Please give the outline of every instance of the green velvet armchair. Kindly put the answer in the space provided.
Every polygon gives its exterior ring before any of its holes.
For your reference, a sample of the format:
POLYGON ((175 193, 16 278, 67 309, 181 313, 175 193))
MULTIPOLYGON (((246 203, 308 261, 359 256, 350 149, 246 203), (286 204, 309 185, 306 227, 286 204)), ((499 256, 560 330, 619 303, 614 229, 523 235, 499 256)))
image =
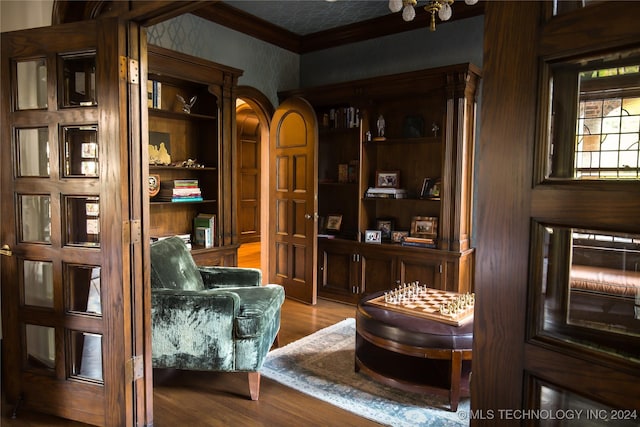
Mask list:
POLYGON ((229 267, 198 267, 194 262, 189 250, 179 237, 171 237, 151 244, 151 305, 152 327, 152 362, 154 368, 170 368, 190 370, 240 372, 248 372, 250 396, 253 401, 259 398, 260 375, 259 371, 269 350, 277 340, 280 324, 280 311, 285 297, 283 288, 278 285, 261 285, 261 271, 257 269, 229 267))

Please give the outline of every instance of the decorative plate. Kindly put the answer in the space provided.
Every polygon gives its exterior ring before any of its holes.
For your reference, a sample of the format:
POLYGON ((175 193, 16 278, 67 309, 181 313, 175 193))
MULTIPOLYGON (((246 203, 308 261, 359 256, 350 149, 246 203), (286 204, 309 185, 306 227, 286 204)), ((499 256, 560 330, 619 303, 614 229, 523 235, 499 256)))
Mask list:
POLYGON ((150 174, 149 177, 149 197, 153 197, 158 194, 158 193, 160 189, 160 176, 156 174, 150 174))

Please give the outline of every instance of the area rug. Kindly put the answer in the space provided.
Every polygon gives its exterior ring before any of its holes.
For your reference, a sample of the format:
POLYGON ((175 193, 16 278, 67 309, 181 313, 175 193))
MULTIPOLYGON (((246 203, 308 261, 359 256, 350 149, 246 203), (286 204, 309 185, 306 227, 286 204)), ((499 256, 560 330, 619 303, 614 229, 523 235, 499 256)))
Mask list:
POLYGON ((464 416, 469 412, 469 398, 461 400, 457 412, 448 411, 448 400, 444 397, 405 392, 376 382, 362 372, 358 373, 354 372, 355 319, 349 318, 306 337, 270 352, 261 371, 262 375, 290 387, 353 413, 381 424, 397 427, 440 426, 467 426, 468 422, 464 416))

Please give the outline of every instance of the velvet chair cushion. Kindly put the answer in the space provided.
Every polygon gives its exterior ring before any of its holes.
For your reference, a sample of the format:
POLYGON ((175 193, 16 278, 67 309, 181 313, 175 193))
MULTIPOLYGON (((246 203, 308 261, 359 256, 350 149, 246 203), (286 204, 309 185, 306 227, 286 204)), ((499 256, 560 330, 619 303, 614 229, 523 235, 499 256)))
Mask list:
POLYGON ((177 235, 151 244, 151 287, 180 290, 193 290, 197 291, 205 289, 202 277, 191 255, 189 250, 181 239, 177 235))

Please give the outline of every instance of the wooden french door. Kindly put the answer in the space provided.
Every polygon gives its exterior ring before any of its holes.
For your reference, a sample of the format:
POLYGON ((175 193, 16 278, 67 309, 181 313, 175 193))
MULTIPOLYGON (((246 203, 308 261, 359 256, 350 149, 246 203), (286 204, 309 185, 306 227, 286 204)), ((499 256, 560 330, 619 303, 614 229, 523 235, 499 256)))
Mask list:
POLYGON ((544 425, 637 426, 640 421, 640 225, 640 41, 636 16, 640 14, 639 2, 556 2, 557 11, 552 10, 552 2, 512 2, 487 2, 485 12, 485 49, 479 158, 477 178, 476 295, 471 413, 466 414, 474 425, 544 425))
POLYGON ((311 304, 316 302, 316 279, 317 195, 317 123, 314 110, 308 102, 300 98, 292 98, 284 101, 276 111, 272 120, 270 135, 270 177, 269 214, 270 282, 284 285, 287 297, 311 304))
POLYGON ((112 18, 2 34, 2 126, 0 143, 2 220, 0 226, 3 347, 2 361, 4 390, 18 417, 21 411, 34 410, 95 425, 122 426, 144 423, 144 405, 134 405, 145 396, 138 391, 143 373, 141 352, 142 332, 133 313, 142 313, 140 295, 142 272, 140 255, 140 166, 129 160, 140 158, 139 123, 140 100, 135 58, 129 57, 126 33, 135 41, 138 31, 112 18))

